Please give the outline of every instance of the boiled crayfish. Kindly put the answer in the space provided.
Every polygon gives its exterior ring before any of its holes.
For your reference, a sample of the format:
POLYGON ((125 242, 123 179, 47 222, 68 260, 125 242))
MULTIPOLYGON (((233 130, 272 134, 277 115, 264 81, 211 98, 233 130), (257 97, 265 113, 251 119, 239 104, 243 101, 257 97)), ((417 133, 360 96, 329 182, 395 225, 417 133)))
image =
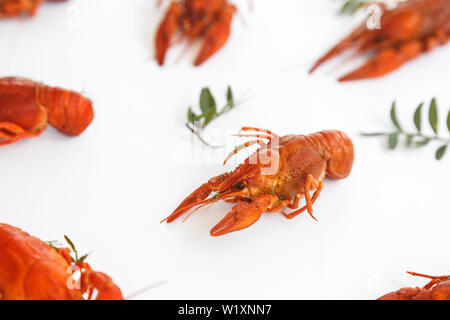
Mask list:
POLYGON ((5 224, 0 224, 0 300, 81 300, 86 296, 90 300, 97 291, 96 300, 123 300, 121 290, 117 287, 109 276, 101 272, 93 271, 88 263, 80 261, 72 262, 69 248, 55 248, 35 237, 29 235, 18 228, 5 224), (73 277, 75 272, 79 272, 80 281, 78 287, 73 277))
MULTIPOLYGON (((0 18, 5 17, 17 17, 23 15, 34 16, 40 6, 44 0, 0 0, 0 18)), ((52 2, 62 2, 67 0, 46 0, 52 2)))
POLYGON ((381 16, 379 29, 369 29, 366 23, 362 25, 318 60, 310 71, 312 72, 329 59, 351 48, 359 52, 374 52, 375 54, 367 63, 358 69, 340 78, 339 81, 349 81, 383 76, 397 69, 406 62, 432 50, 437 46, 447 43, 450 38, 450 0, 408 0, 392 10, 388 10, 381 16))
POLYGON ((195 60, 194 65, 199 66, 218 51, 225 44, 229 37, 231 24, 233 16, 237 8, 226 0, 184 0, 182 1, 172 1, 156 34, 155 42, 156 50, 156 58, 159 65, 163 65, 167 51, 174 41, 175 36, 180 32, 182 38, 186 38, 190 43, 199 38, 203 38, 204 42, 195 60))
POLYGON ((284 208, 297 209, 300 201, 304 196, 307 205, 289 214, 282 212, 285 217, 290 219, 307 210, 314 220, 312 205, 318 197, 322 189, 322 180, 326 177, 334 179, 342 179, 348 176, 352 168, 354 156, 354 149, 351 139, 345 134, 339 131, 323 131, 308 136, 300 135, 289 135, 280 137, 270 131, 256 128, 244 127, 237 136, 242 137, 253 137, 257 138, 238 147, 229 155, 225 162, 238 152, 252 145, 259 144, 260 148, 242 164, 233 171, 213 178, 196 190, 180 204, 170 216, 164 220, 170 223, 189 211, 222 200, 236 204, 223 220, 216 225, 209 233, 213 236, 219 236, 246 228, 255 223, 264 212, 277 212, 284 208), (257 134, 243 134, 247 131, 260 132, 257 134), (309 194, 314 191, 313 197, 309 194))
POLYGON ((77 92, 48 86, 27 79, 10 77, 8 78, 0 78, 0 145, 13 143, 23 138, 34 137, 39 135, 46 128, 48 123, 60 131, 71 136, 75 136, 79 135, 88 127, 92 120, 94 115, 93 109, 91 101, 77 92))
POLYGON ((378 300, 450 300, 450 276, 432 276, 411 272, 407 272, 412 275, 427 278, 432 280, 422 288, 413 288, 409 287, 400 289, 394 292, 389 293, 379 298, 378 300))

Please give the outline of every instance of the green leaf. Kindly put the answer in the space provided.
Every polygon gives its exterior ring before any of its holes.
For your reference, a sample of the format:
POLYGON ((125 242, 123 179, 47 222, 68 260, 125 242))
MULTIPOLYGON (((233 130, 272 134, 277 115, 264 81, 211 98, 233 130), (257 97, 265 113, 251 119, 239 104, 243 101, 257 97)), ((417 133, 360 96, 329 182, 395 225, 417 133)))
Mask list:
POLYGON ((192 111, 191 107, 189 107, 187 115, 188 121, 189 122, 194 123, 198 118, 198 116, 192 111))
POLYGON ((216 104, 214 99, 209 89, 210 88, 203 88, 201 92, 200 99, 200 107, 201 111, 205 114, 211 111, 213 109, 215 114, 216 110, 216 104))
POLYGON ((232 105, 233 107, 234 105, 234 98, 232 90, 230 86, 228 86, 227 91, 227 99, 228 103, 232 105))
POLYGON ((426 139, 428 138, 421 140, 420 141, 416 141, 414 144, 414 146, 418 147, 422 147, 427 145, 431 140, 432 139, 426 139))
POLYGON ((421 111, 424 104, 425 103, 421 103, 417 108, 414 114, 414 123, 419 133, 420 131, 421 133, 421 111))
POLYGON ((340 13, 341 14, 352 14, 356 12, 363 3, 363 1, 359 0, 347 0, 341 8, 340 13))
POLYGON ((435 98, 433 98, 430 104, 429 113, 429 121, 432 128, 435 134, 439 133, 438 132, 438 120, 437 103, 435 98))
POLYGON ((377 132, 375 133, 361 133, 362 136, 370 137, 381 136, 385 136, 390 134, 386 133, 383 133, 377 132))
POLYGON ((73 243, 68 236, 64 235, 65 240, 69 245, 74 253, 77 253, 77 251, 73 243))
POLYGON ((204 114, 204 118, 205 120, 203 126, 203 128, 207 126, 216 116, 216 113, 214 109, 211 109, 210 111, 204 114))
POLYGON ((444 145, 440 147, 437 151, 435 156, 437 160, 441 160, 445 154, 445 153, 447 149, 447 145, 444 145))
POLYGON ((391 119, 393 123, 396 127, 398 129, 401 131, 402 131, 402 129, 397 118, 396 109, 396 102, 394 101, 392 105, 390 114, 391 118, 391 119))
POLYGON ((389 148, 392 150, 396 148, 398 144, 398 140, 399 136, 398 133, 394 133, 389 135, 388 144, 389 142, 389 148))
POLYGON ((86 254, 82 256, 78 259, 78 262, 84 262, 88 256, 90 254, 86 254))
POLYGON ((450 109, 448 114, 447 121, 447 126, 450 133, 450 109))

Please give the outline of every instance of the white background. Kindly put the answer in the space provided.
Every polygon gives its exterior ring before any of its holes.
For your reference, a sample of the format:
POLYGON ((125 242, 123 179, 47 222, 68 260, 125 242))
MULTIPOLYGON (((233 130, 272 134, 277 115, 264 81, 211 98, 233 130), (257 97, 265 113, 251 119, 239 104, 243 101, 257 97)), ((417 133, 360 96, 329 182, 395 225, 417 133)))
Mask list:
POLYGON ((450 272, 449 239, 449 155, 440 162, 433 159, 438 143, 418 150, 387 151, 384 139, 360 137, 360 131, 392 130, 389 112, 391 101, 398 100, 399 117, 412 130, 412 114, 418 103, 436 96, 440 105, 442 134, 447 135, 443 120, 450 104, 448 73, 450 69, 450 46, 444 47, 411 62, 396 72, 381 79, 342 84, 335 80, 364 60, 355 59, 342 64, 336 59, 311 76, 306 72, 317 57, 353 29, 363 16, 343 17, 336 14, 340 1, 318 0, 255 1, 254 11, 250 12, 246 0, 239 3, 240 14, 234 19, 230 41, 215 57, 199 68, 191 66, 197 46, 181 56, 182 44, 171 50, 162 69, 153 60, 153 37, 164 10, 150 0, 73 0, 63 4, 44 4, 35 18, 0 21, 0 76, 21 76, 82 92, 94 100, 96 116, 92 125, 79 138, 68 138, 50 127, 39 137, 0 148, 0 168, 1 222, 15 225, 44 240, 62 239, 64 234, 69 235, 83 253, 91 251, 89 261, 93 267, 111 275, 126 295, 153 283, 168 282, 139 296, 143 299, 265 298, 270 299, 373 299, 402 286, 426 284, 405 274, 407 270, 440 275, 450 272), (218 131, 228 135, 244 125, 268 128, 279 134, 306 134, 325 129, 341 129, 354 140, 356 156, 352 174, 347 180, 325 182, 323 192, 315 206, 316 222, 304 214, 290 221, 278 214, 265 214, 252 228, 217 238, 209 237, 209 231, 230 209, 231 205, 222 203, 201 210, 184 223, 159 224, 189 193, 211 177, 233 168, 220 166, 223 158, 236 142, 232 142, 212 160, 207 158, 212 154, 189 135, 184 125, 188 104, 198 108, 198 96, 202 86, 209 86, 222 106, 228 84, 234 88, 236 97, 248 97, 234 110, 211 124, 205 133, 207 137, 218 131), (180 156, 180 150, 192 148, 194 153, 203 152, 204 159, 193 164, 189 156, 180 156))

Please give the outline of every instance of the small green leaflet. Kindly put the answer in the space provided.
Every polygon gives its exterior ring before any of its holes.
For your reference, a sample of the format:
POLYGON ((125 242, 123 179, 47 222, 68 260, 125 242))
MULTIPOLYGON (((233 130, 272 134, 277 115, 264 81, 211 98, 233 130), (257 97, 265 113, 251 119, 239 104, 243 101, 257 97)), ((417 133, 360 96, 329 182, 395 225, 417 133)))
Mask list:
POLYGON ((438 132, 438 116, 436 99, 434 98, 433 98, 430 105, 429 112, 429 121, 432 128, 435 134, 439 133, 438 132))
POLYGON ((74 244, 72 241, 68 236, 64 235, 64 238, 68 245, 70 246, 71 250, 75 255, 73 258, 71 254, 70 256, 73 263, 82 262, 88 257, 88 254, 86 254, 80 257, 79 259, 78 254, 78 253, 74 244))
POLYGON ((397 147, 398 143, 399 134, 397 133, 392 133, 394 134, 390 134, 388 140, 389 144, 389 148, 393 150, 394 149, 397 147))
MULTIPOLYGON (((428 117, 430 126, 434 134, 430 136, 426 135, 422 132, 422 110, 425 103, 421 103, 415 110, 413 118, 414 125, 417 131, 418 132, 408 132, 404 131, 398 119, 395 100, 392 104, 390 112, 390 118, 396 130, 397 131, 391 132, 362 133, 363 136, 371 137, 378 136, 383 136, 387 137, 389 149, 393 150, 397 148, 401 135, 406 138, 405 144, 409 147, 422 147, 427 145, 432 141, 439 141, 445 143, 436 151, 435 158, 440 161, 445 155, 450 143, 450 138, 443 138, 438 135, 438 124, 439 120, 438 111, 438 106, 436 98, 433 98, 429 106, 428 117)), ((447 116, 447 126, 450 133, 450 110, 447 116)))
POLYGON ((421 111, 424 104, 425 103, 421 103, 417 108, 414 114, 414 123, 419 133, 420 131, 421 133, 421 111))
POLYGON ((391 108, 391 112, 390 113, 391 119, 394 125, 401 131, 402 129, 397 118, 396 109, 396 104, 395 100, 392 104, 391 108))
POLYGON ((211 93, 209 88, 204 88, 201 90, 200 101, 200 108, 204 114, 205 113, 211 112, 211 110, 216 110, 216 104, 214 98, 211 93))
POLYGON ((437 160, 441 160, 445 154, 448 146, 447 144, 442 146, 437 150, 437 151, 435 156, 437 160))
POLYGON ((344 4, 342 6, 340 10, 340 14, 353 14, 366 3, 369 1, 365 0, 367 1, 361 0, 346 0, 344 4))
MULTIPOLYGON (((70 238, 64 234, 64 238, 71 250, 70 255, 71 261, 74 263, 80 262, 84 262, 88 256, 90 254, 85 254, 79 258, 78 257, 78 253, 74 244, 70 238), (74 253, 75 257, 72 256, 72 253, 74 253)), ((63 244, 58 241, 48 241, 49 246, 56 250, 63 247, 63 244)))
POLYGON ((450 134, 450 110, 449 110, 447 118, 447 127, 449 131, 450 134))

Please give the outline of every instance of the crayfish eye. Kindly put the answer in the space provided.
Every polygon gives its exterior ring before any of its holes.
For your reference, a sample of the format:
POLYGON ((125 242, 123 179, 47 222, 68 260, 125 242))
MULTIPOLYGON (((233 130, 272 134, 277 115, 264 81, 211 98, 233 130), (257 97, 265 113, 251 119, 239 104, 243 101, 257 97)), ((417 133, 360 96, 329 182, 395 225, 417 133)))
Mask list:
POLYGON ((242 182, 238 182, 240 183, 237 183, 235 187, 240 191, 244 189, 245 188, 245 184, 242 182))

